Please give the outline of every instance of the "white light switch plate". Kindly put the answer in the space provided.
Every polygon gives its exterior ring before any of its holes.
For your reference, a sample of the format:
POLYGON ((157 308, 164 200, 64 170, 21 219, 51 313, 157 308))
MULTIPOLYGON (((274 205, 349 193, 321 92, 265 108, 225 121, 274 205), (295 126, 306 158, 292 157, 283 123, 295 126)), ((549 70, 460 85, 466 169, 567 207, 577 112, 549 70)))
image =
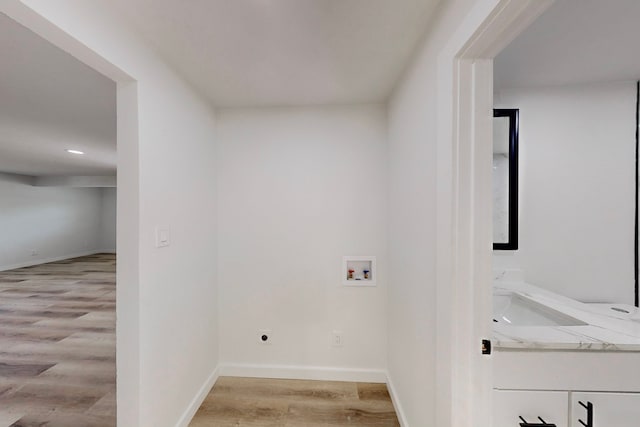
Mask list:
POLYGON ((166 228, 156 228, 156 246, 157 248, 166 247, 170 245, 170 234, 168 229, 166 228))

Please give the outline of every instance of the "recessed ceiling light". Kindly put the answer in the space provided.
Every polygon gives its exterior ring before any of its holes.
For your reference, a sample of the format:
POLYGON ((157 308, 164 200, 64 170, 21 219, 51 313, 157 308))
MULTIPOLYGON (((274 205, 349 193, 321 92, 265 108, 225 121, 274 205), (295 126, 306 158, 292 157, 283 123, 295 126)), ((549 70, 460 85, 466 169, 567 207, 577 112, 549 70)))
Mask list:
POLYGON ((81 155, 85 153, 83 152, 78 150, 70 149, 66 149, 66 150, 68 153, 81 155))

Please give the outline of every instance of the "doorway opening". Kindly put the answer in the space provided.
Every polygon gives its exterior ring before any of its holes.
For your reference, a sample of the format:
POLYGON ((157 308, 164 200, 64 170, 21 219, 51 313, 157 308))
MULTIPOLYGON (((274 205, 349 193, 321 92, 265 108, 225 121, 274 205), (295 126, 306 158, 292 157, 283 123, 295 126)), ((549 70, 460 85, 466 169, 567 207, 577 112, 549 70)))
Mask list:
POLYGON ((0 338, 3 350, 1 365, 6 387, 0 398, 3 409, 0 424, 71 424, 114 425, 116 420, 116 347, 115 324, 116 302, 116 84, 6 15, 0 14, 0 56, 4 59, 0 80, 0 206, 0 227, 4 232, 0 250, 0 338))
POLYGON ((640 336, 636 329, 635 291, 637 278, 635 244, 637 240, 636 219, 637 80, 640 75, 640 61, 627 53, 633 49, 635 18, 640 12, 639 4, 622 0, 607 3, 558 0, 494 59, 494 109, 519 109, 520 163, 520 244, 517 251, 507 249, 493 252, 493 342, 496 352, 493 361, 494 427, 510 426, 521 416, 528 421, 540 418, 560 426, 595 423, 627 427, 638 414, 638 378, 631 375, 637 365, 640 336), (591 375, 593 365, 599 366, 598 376, 591 375))
POLYGON ((480 1, 469 13, 465 22, 440 55, 438 66, 438 162, 437 178, 439 187, 451 190, 438 192, 437 224, 438 266, 437 276, 438 292, 437 383, 447 385, 436 397, 436 424, 441 425, 474 427, 481 420, 492 420, 492 355, 482 354, 488 347, 482 344, 492 337, 491 311, 492 199, 491 167, 492 145, 493 90, 493 58, 512 40, 539 16, 553 2, 549 1, 503 1, 480 1))

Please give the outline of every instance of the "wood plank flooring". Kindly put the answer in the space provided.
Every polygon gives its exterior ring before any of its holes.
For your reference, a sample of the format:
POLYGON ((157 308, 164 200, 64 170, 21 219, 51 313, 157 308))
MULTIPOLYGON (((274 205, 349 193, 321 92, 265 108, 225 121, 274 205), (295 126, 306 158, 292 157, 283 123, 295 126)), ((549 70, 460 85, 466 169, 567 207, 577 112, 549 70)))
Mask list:
POLYGON ((89 256, 8 271, 0 272, 0 427, 111 427, 116 425, 115 358, 115 254, 98 254, 89 256))
POLYGON ((398 427, 399 423, 385 384, 292 380, 220 377, 191 422, 189 427, 328 427, 341 426, 398 427))

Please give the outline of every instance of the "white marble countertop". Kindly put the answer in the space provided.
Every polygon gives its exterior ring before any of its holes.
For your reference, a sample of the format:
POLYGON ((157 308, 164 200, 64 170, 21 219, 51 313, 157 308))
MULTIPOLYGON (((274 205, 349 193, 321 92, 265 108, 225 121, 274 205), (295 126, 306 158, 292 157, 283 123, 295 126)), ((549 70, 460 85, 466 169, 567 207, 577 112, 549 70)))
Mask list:
POLYGON ((570 316, 587 324, 578 326, 519 326, 502 323, 494 323, 494 347, 499 350, 535 350, 640 351, 640 310, 633 307, 623 306, 630 313, 618 312, 610 308, 616 304, 585 304, 521 281, 495 281, 494 286, 494 294, 502 294, 515 293, 557 311, 570 316))

